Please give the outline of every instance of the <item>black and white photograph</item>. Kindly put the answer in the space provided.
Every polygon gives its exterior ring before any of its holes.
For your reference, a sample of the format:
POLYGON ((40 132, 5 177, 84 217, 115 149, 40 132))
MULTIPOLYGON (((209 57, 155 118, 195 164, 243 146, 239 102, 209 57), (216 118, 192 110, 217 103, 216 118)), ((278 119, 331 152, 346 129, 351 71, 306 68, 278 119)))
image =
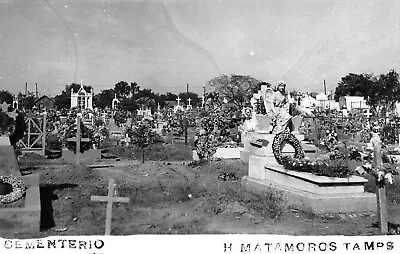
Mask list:
POLYGON ((0 0, 0 253, 112 253, 120 246, 122 253, 254 253, 400 253, 400 247, 400 42, 400 0, 39 0, 0 0))

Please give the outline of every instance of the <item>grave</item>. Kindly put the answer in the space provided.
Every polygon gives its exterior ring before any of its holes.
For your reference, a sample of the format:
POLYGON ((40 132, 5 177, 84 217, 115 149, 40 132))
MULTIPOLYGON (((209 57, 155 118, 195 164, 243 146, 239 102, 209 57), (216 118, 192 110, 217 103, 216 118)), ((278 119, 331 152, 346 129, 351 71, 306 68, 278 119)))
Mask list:
POLYGON ((0 176, 7 176, 11 175, 22 181, 25 185, 27 189, 25 195, 20 199, 14 202, 7 204, 0 204, 0 232, 11 232, 24 233, 28 232, 32 233, 36 233, 40 231, 40 223, 41 209, 39 185, 40 179, 39 174, 33 174, 22 176, 19 167, 15 153, 13 148, 10 144, 8 137, 0 137, 0 176))
MULTIPOLYGON (((81 142, 90 142, 89 138, 85 138, 81 137, 81 129, 77 127, 76 136, 77 137, 71 138, 70 138, 66 141, 71 141, 76 142, 76 148, 75 152, 71 151, 66 148, 62 148, 62 158, 65 162, 70 163, 71 163, 75 162, 77 166, 78 165, 82 163, 91 163, 97 160, 101 159, 101 151, 98 149, 90 149, 86 151, 83 153, 80 152, 80 146, 81 142)), ((76 126, 80 126, 81 117, 78 113, 77 119, 77 123, 76 126)))
MULTIPOLYGON (((334 213, 372 213, 377 211, 376 195, 364 192, 364 184, 368 181, 362 177, 354 176, 347 178, 336 178, 314 175, 310 173, 297 172, 284 169, 283 166, 265 159, 266 164, 262 167, 253 163, 249 165, 249 175, 242 178, 242 186, 248 190, 260 193, 274 191, 282 193, 287 200, 289 205, 315 214, 334 213)), ((250 163, 254 160, 254 156, 250 156, 250 163)))
POLYGON ((105 235, 111 235, 112 210, 113 202, 129 203, 130 199, 125 197, 113 197, 114 193, 115 181, 112 179, 109 180, 108 191, 108 195, 106 196, 91 196, 91 201, 94 201, 107 202, 106 218, 105 231, 105 235))
MULTIPOLYGON (((319 176, 313 174, 287 170, 281 165, 277 163, 272 151, 272 146, 273 138, 266 136, 269 140, 257 141, 247 141, 247 147, 249 155, 249 166, 248 175, 242 178, 242 186, 247 190, 259 193, 271 192, 272 191, 282 193, 286 200, 288 205, 314 214, 335 213, 369 213, 376 212, 377 206, 376 197, 373 193, 364 193, 364 184, 369 181, 361 177, 355 176, 348 178, 338 178, 319 176)), ((288 149, 283 148, 282 152, 290 153, 292 149, 288 149)))

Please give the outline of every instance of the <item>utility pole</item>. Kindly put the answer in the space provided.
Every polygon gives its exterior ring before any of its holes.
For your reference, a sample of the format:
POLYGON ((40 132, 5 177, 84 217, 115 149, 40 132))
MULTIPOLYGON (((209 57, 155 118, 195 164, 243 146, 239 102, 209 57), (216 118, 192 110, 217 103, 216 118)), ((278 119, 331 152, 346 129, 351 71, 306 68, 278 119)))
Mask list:
POLYGON ((37 82, 35 85, 36 89, 35 87, 36 93, 36 98, 38 98, 38 93, 37 82))
POLYGON ((26 81, 25 86, 25 98, 27 95, 27 87, 28 85, 26 81))
POLYGON ((324 93, 326 96, 327 92, 325 79, 324 81, 324 93))

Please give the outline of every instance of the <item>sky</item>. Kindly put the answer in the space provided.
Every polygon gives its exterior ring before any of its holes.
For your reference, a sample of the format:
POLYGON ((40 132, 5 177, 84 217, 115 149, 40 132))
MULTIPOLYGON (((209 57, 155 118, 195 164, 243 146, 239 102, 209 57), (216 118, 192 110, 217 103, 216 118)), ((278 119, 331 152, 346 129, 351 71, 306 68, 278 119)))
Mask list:
POLYGON ((121 80, 138 83, 143 88, 150 88, 159 93, 171 92, 177 93, 186 91, 186 84, 189 84, 189 91, 201 94, 207 81, 222 74, 242 74, 274 84, 282 79, 290 90, 323 91, 325 79, 328 91, 334 90, 341 77, 351 73, 372 73, 376 75, 387 72, 393 68, 399 72, 400 58, 400 1, 394 0, 165 0, 0 0, 0 90, 8 90, 13 93, 24 92, 27 81, 29 91, 34 92, 36 82, 40 94, 53 96, 61 93, 66 84, 74 82, 92 86, 95 93, 112 88, 121 80))

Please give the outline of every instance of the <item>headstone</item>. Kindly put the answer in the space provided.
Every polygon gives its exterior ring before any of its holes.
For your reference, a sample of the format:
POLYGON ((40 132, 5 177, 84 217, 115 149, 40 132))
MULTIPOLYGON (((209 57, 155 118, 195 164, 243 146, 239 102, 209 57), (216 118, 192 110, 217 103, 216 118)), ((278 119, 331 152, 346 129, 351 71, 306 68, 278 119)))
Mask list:
POLYGON ((91 201, 94 201, 107 202, 106 218, 105 231, 105 235, 110 235, 111 233, 112 212, 112 207, 114 202, 129 203, 129 198, 123 197, 113 197, 114 193, 115 181, 112 179, 109 180, 108 191, 108 195, 106 196, 91 196, 91 201))

